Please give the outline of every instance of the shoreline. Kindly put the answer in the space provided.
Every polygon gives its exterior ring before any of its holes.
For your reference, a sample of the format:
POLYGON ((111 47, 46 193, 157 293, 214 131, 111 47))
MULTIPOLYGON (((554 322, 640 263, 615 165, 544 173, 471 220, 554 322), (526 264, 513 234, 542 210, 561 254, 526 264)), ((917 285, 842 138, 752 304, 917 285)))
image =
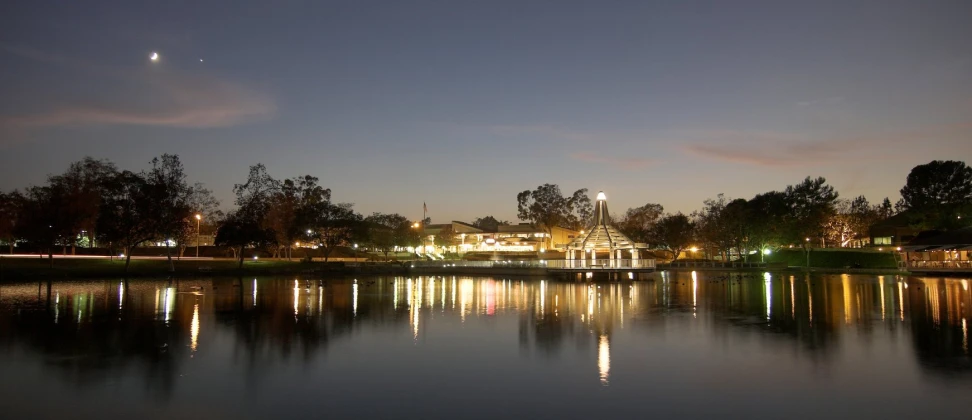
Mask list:
MULTIPOLYGON (((132 259, 129 273, 124 272, 124 261, 80 259, 55 259, 54 267, 50 267, 47 259, 33 258, 1 258, 0 263, 0 283, 27 281, 108 278, 178 278, 268 276, 285 276, 290 275, 323 277, 327 278, 360 275, 428 275, 561 277, 544 269, 532 269, 472 267, 445 267, 411 268, 403 262, 348 263, 342 262, 310 262, 279 260, 245 260, 241 270, 238 260, 223 259, 203 260, 172 260, 176 271, 170 271, 168 259, 141 260, 132 259)), ((765 272, 883 275, 907 276, 972 277, 972 272, 948 270, 904 270, 889 268, 861 268, 785 267, 663 267, 653 272, 738 272, 742 273, 765 272)), ((651 273, 642 273, 638 277, 643 278, 651 273)))

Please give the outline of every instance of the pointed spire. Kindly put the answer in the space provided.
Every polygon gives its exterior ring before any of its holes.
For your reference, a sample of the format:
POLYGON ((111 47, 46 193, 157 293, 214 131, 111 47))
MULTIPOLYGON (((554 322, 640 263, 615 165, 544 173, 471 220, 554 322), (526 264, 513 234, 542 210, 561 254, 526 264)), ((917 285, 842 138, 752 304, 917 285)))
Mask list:
POLYGON ((610 223, 609 214, 607 209, 606 196, 602 190, 597 195, 595 207, 595 211, 593 227, 592 229, 598 226, 608 226, 610 223))

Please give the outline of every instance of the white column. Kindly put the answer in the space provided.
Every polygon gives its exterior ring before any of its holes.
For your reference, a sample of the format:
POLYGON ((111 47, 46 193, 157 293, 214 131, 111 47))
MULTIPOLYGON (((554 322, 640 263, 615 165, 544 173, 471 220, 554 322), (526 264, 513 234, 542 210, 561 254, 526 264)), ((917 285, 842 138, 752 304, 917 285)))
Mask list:
POLYGON ((615 253, 613 249, 609 248, 608 255, 609 253, 609 259, 610 267, 615 267, 615 253))
POLYGON ((639 267, 639 252, 637 249, 633 248, 631 249, 632 267, 639 267))

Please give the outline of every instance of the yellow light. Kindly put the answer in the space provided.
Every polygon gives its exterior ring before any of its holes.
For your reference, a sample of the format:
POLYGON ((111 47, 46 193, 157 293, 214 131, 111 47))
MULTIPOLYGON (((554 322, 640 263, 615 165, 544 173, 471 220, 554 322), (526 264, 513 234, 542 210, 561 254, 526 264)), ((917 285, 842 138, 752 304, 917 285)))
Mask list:
POLYGON ((698 250, 698 248, 696 247, 691 247, 690 250, 692 252, 697 252, 698 250))
POLYGON ((610 370, 610 346, 607 335, 602 335, 599 337, 598 352, 598 366, 600 381, 602 385, 608 385, 610 370))
POLYGON ((298 241, 299 242, 295 242, 295 246, 299 247, 300 246, 300 242, 298 241))
POLYGON ((805 242, 809 242, 810 240, 810 238, 808 237, 804 239, 807 241, 805 242))
POLYGON ((194 306, 193 315, 191 322, 191 328, 190 332, 191 336, 190 348, 193 353, 197 350, 199 330, 200 325, 199 316, 199 306, 197 302, 194 306))
POLYGON ((201 216, 200 214, 196 214, 195 217, 197 221, 200 220, 201 220, 201 216))

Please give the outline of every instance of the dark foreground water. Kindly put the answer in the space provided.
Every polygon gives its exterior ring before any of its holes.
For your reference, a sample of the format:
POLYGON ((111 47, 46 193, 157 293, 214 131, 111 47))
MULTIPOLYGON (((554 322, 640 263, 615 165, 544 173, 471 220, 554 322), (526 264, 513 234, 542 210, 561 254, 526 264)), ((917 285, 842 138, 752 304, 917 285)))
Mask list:
POLYGON ((972 298, 968 280, 880 276, 823 276, 703 273, 660 274, 645 282, 586 285, 533 280, 455 277, 365 278, 329 281, 259 278, 194 281, 84 281, 44 283, 0 285, 0 417, 5 418, 398 418, 870 418, 972 419, 972 372, 968 328, 972 298))

